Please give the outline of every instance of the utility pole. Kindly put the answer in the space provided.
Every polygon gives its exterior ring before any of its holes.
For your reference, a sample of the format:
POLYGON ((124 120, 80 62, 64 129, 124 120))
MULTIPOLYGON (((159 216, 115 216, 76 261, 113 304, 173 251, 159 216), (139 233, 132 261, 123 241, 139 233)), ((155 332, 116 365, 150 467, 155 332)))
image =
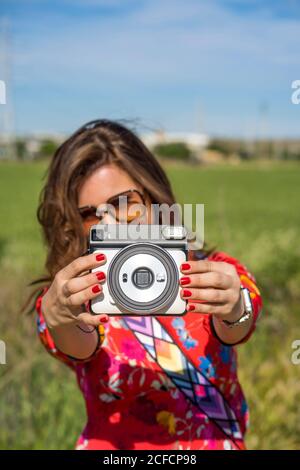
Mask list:
MULTIPOLYGON (((196 131, 199 135, 204 134, 204 110, 200 101, 201 100, 196 99, 196 114, 195 118, 196 124, 196 131)), ((195 161, 199 163, 200 162, 202 161, 204 148, 202 148, 198 150, 194 156, 195 161)))
POLYGON ((12 95, 13 97, 12 88, 12 80, 11 61, 12 53, 11 49, 10 26, 8 18, 4 17, 0 17, 0 78, 5 84, 6 103, 1 105, 0 106, 0 142, 1 146, 0 151, 0 158, 11 159, 16 158, 15 145, 14 120, 14 113, 12 95))
POLYGON ((260 151, 260 157, 263 158, 267 156, 268 152, 268 118, 269 106, 267 102, 262 102, 259 107, 259 139, 260 143, 259 147, 260 151))

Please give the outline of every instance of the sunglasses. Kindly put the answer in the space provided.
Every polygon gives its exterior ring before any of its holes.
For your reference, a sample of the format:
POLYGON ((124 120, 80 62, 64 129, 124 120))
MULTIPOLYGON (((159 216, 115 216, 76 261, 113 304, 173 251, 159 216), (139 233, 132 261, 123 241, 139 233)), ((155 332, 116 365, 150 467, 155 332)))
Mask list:
POLYGON ((87 227, 98 224, 104 217, 107 214, 111 215, 118 223, 129 223, 145 215, 146 203, 144 194, 138 190, 134 189, 129 189, 129 190, 119 193, 109 198, 105 204, 102 204, 97 207, 91 205, 79 207, 78 210, 83 222, 84 226, 87 227))

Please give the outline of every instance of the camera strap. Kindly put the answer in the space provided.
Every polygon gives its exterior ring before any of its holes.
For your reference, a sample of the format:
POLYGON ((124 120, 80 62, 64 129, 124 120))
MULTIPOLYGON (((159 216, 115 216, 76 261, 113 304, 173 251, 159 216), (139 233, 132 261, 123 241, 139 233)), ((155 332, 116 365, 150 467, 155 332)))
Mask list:
POLYGON ((180 347, 157 318, 153 316, 133 317, 124 316, 122 319, 128 329, 132 331, 136 338, 176 386, 186 397, 194 405, 212 421, 228 438, 232 440, 234 445, 239 448, 238 444, 234 439, 243 439, 243 437, 238 420, 235 413, 219 390, 209 379, 203 372, 199 370, 185 354, 180 347))

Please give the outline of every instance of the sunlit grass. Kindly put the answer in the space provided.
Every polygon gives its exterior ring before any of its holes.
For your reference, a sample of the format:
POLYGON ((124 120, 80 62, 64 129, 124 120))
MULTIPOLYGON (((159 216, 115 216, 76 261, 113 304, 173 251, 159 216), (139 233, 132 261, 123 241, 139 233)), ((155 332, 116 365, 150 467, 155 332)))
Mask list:
MULTIPOLYGON (((247 439, 248 447, 258 449, 300 448, 300 408, 298 404, 300 394, 299 367, 291 363, 292 341, 300 336, 300 210, 300 167, 294 164, 284 165, 278 163, 274 166, 264 165, 257 167, 251 164, 234 167, 169 167, 168 172, 180 202, 205 203, 205 233, 207 241, 243 261, 255 275, 264 297, 264 314, 256 332, 248 343, 239 347, 239 375, 251 409, 251 424, 247 439)), ((0 338, 7 344, 7 366, 0 365, 0 448, 72 448, 77 436, 84 424, 84 404, 71 371, 48 356, 36 338, 34 317, 22 317, 18 311, 25 294, 25 285, 31 279, 42 274, 44 255, 43 245, 35 215, 42 178, 46 167, 45 163, 20 164, 2 162, 0 167, 0 293, 2 312, 0 318, 0 338)))

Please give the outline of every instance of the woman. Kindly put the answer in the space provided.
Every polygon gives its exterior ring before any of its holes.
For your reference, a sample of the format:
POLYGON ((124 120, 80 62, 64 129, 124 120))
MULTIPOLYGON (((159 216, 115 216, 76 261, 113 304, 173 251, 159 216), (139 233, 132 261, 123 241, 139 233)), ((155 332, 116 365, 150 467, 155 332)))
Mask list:
MULTIPOLYGON (((181 317, 111 317, 89 313, 88 302, 99 294, 106 279, 101 270, 90 274, 91 269, 102 266, 107 260, 103 254, 86 254, 89 228, 99 221, 95 210, 100 204, 109 203, 116 207, 116 220, 109 220, 111 214, 103 214, 106 223, 130 222, 125 214, 120 214, 118 203, 120 194, 127 198, 128 204, 144 202, 148 210, 151 203, 174 204, 174 198, 168 179, 157 161, 134 133, 119 123, 100 119, 83 126, 58 148, 51 163, 37 216, 42 227, 48 249, 46 267, 49 277, 36 302, 39 335, 48 352, 73 368, 86 403, 87 423, 77 443, 79 449, 243 449, 248 415, 247 406, 237 377, 235 345, 246 341, 252 334, 262 303, 254 278, 239 261, 222 252, 191 251, 187 262, 181 265, 180 294, 187 302, 187 313, 181 317), (253 313, 245 316, 241 286, 247 287, 252 299, 253 313)), ((148 223, 151 223, 151 210, 147 211, 148 223)))

